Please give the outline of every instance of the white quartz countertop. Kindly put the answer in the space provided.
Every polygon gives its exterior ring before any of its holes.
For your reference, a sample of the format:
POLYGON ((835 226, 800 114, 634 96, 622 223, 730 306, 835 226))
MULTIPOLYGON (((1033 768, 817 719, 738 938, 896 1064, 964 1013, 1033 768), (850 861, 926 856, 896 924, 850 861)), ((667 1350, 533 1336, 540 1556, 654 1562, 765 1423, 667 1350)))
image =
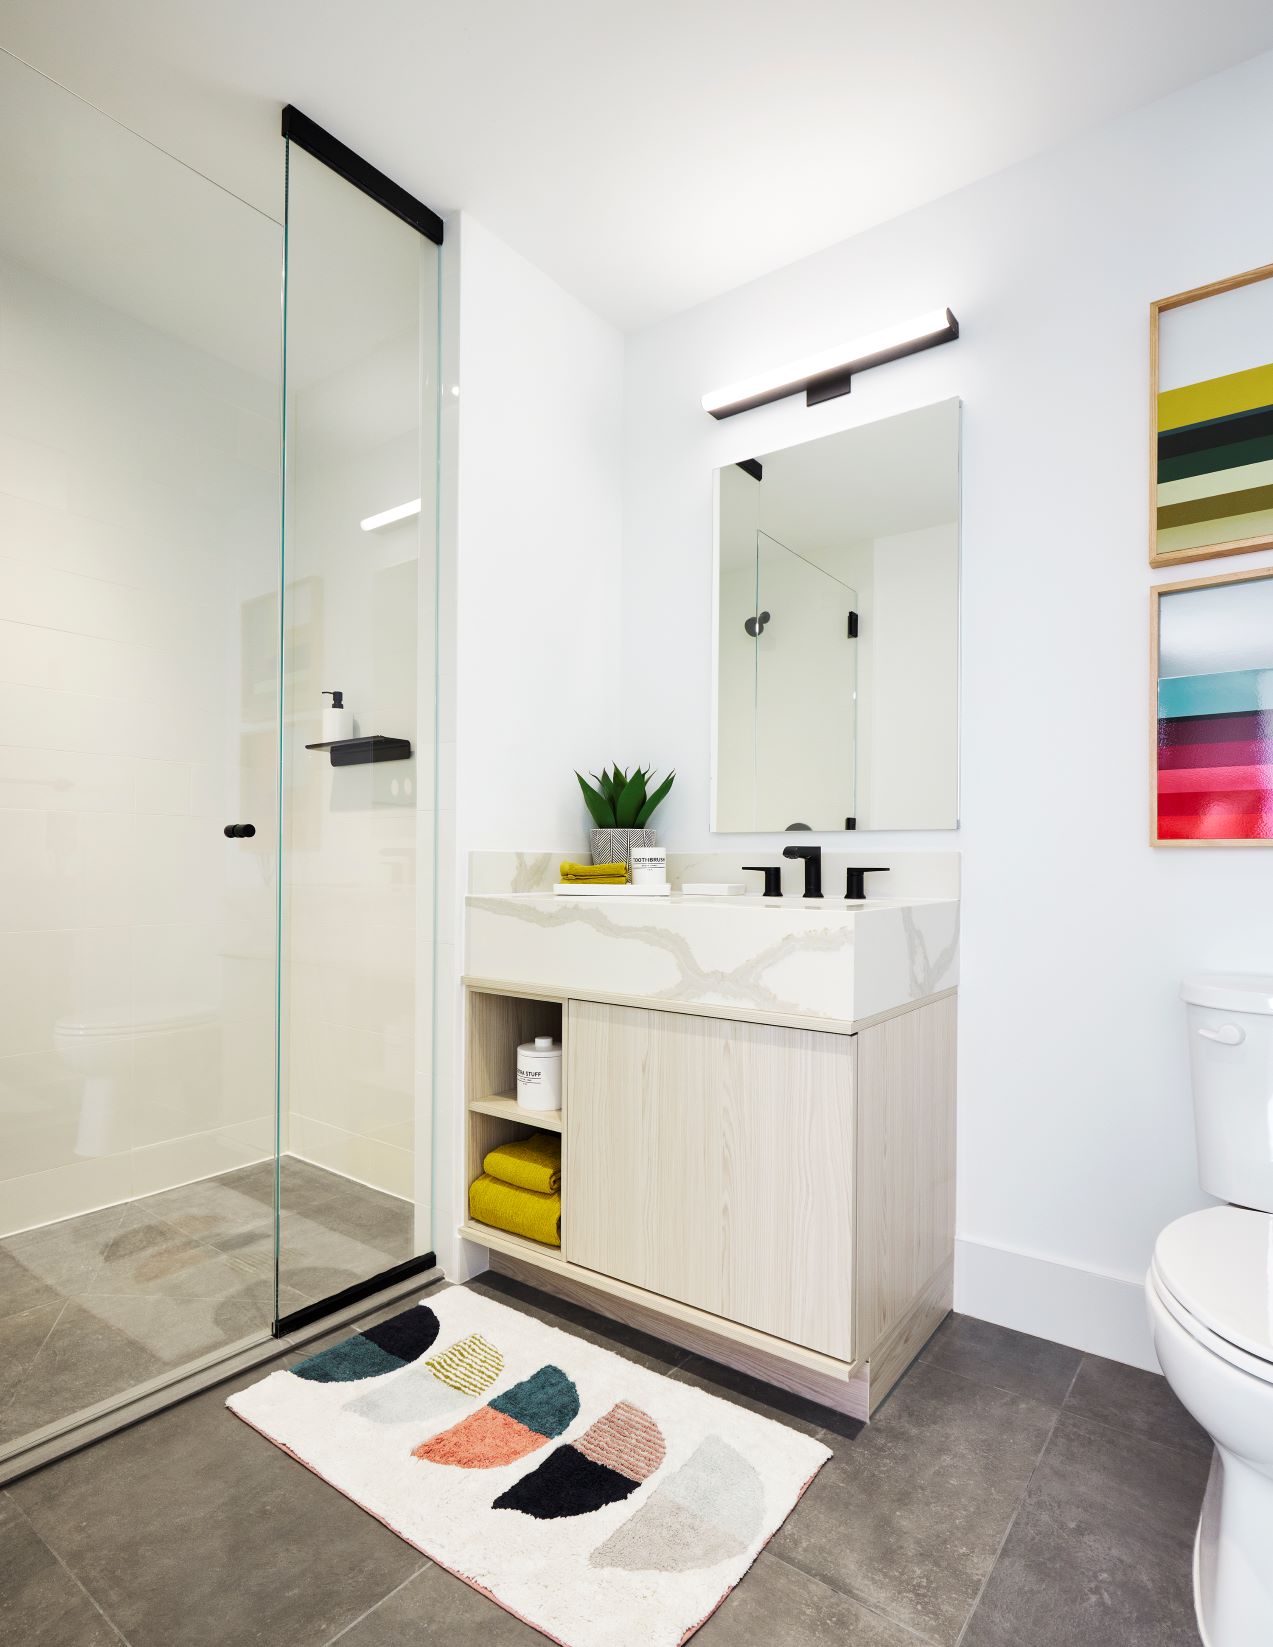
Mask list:
POLYGON ((475 893, 467 896, 467 976, 544 992, 641 1000, 662 1006, 721 1007, 753 1017, 818 1023, 841 1030, 941 993, 957 984, 959 901, 954 898, 765 898, 757 894, 572 897, 538 890, 475 893))

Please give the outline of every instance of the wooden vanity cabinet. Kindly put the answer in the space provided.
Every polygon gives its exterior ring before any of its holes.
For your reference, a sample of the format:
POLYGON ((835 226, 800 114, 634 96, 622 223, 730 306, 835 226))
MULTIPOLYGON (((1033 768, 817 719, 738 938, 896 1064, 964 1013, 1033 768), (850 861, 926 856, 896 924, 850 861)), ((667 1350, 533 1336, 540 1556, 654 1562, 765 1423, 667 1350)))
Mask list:
MULTIPOLYGON (((566 1099, 560 1116, 537 1123, 562 1128, 562 1245, 559 1250, 466 1222, 461 1233, 488 1248, 495 1268, 846 1412, 866 1419, 952 1306, 955 1168, 955 995, 950 991, 863 1026, 824 1030, 637 1003, 559 996, 545 1010, 561 1012, 566 1099)), ((470 1177, 490 1144, 525 1131, 511 1097, 490 1095, 512 1075, 487 1048, 511 1045, 510 1010, 528 1023, 544 1006, 524 998, 511 1007, 495 986, 470 985, 468 1084, 470 1177)))
POLYGON ((847 1361, 853 1356, 851 1291, 856 1037, 574 1000, 568 1006, 569 1109, 565 1118, 570 1181, 563 1199, 563 1254, 569 1262, 847 1361))

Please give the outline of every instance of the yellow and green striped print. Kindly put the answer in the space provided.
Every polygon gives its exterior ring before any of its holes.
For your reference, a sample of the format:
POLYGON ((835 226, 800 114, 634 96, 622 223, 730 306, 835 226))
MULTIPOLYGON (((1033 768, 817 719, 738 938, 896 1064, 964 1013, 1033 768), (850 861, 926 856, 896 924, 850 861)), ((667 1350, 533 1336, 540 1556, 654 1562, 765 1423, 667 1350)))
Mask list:
POLYGON ((1156 528, 1158 554, 1182 553, 1224 542, 1273 539, 1273 364, 1266 364, 1161 392, 1158 397, 1156 528))

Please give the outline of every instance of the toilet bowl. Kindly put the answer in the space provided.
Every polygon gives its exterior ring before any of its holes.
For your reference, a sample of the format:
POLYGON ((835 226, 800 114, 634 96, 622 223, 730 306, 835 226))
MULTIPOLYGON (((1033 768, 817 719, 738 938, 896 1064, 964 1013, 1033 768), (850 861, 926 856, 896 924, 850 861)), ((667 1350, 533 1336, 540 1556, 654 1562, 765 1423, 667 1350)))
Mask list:
POLYGON ((1150 1322, 1160 1365, 1178 1399, 1215 1441, 1215 1455, 1195 1543, 1194 1590, 1199 1629, 1207 1647, 1269 1647, 1273 1642, 1273 974, 1206 974, 1185 979, 1180 992, 1186 1008, 1200 1184, 1225 1204, 1189 1214, 1170 1224, 1158 1237, 1146 1283, 1150 1322))
POLYGON ((135 1144, 129 1096, 165 1073, 208 1069, 216 1035, 217 1015, 213 1009, 195 1006, 172 1009, 100 1011, 65 1017, 54 1023, 54 1049, 65 1064, 84 1077, 75 1151, 81 1158, 119 1153, 135 1144))
POLYGON ((1162 1371, 1181 1402, 1216 1443, 1212 1471, 1195 1542, 1194 1589, 1199 1630, 1206 1647, 1267 1647, 1273 1640, 1273 1291, 1273 1215, 1243 1208, 1215 1207, 1179 1218, 1160 1234, 1146 1282, 1151 1328, 1162 1371))

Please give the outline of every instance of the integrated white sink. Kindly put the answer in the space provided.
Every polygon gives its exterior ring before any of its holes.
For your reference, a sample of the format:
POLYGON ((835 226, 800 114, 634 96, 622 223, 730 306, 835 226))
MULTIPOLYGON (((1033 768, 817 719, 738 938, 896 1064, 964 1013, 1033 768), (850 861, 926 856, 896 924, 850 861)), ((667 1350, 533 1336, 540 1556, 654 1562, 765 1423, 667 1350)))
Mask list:
POLYGON ((682 895, 645 899, 623 896, 577 899, 536 892, 473 894, 467 898, 467 973, 471 979, 492 982, 518 979, 548 990, 731 1009, 846 1027, 954 987, 958 980, 958 899, 949 898, 812 899, 750 895, 682 895))

